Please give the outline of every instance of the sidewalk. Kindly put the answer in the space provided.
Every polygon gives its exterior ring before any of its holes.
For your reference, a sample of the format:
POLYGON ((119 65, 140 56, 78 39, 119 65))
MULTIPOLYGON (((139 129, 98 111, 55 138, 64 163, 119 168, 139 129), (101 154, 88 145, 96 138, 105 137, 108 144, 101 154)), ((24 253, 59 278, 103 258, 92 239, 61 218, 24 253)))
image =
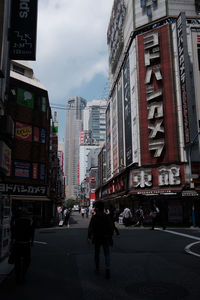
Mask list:
POLYGON ((0 262, 0 285, 12 271, 14 267, 14 265, 8 264, 8 257, 7 257, 1 261, 0 262))

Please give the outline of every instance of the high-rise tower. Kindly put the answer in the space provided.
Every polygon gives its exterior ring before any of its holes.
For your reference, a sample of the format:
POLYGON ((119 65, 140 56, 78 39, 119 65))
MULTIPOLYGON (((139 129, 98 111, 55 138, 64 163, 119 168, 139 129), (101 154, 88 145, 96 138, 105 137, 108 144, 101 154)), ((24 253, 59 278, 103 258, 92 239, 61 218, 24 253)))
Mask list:
POLYGON ((83 130, 83 111, 86 106, 87 101, 79 96, 75 96, 67 100, 66 115, 66 122, 65 145, 65 164, 66 186, 66 198, 76 198, 78 190, 78 181, 79 157, 80 131, 83 130))

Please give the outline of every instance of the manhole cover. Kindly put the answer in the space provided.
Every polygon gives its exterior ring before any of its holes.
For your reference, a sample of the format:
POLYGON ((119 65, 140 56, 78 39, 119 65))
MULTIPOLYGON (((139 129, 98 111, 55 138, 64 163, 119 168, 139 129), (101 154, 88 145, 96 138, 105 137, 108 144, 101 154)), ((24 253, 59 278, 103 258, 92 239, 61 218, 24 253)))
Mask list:
POLYGON ((146 283, 133 284, 126 287, 126 292, 134 296, 138 296, 141 299, 153 299, 155 300, 160 299, 165 300, 171 299, 169 300, 177 299, 181 299, 186 296, 188 296, 188 293, 186 289, 181 286, 174 284, 168 283, 170 284, 162 283, 148 283, 144 282, 146 283))

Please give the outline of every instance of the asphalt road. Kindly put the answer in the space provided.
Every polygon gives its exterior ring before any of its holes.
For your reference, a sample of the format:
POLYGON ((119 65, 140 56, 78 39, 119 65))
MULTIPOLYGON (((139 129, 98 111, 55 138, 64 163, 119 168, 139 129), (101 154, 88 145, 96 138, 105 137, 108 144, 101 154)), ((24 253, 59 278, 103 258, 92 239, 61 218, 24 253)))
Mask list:
POLYGON ((32 262, 26 278, 26 282, 22 285, 17 285, 13 274, 0 286, 0 298, 3 300, 11 299, 30 300, 38 300, 42 299, 49 300, 64 300, 68 299, 81 300, 109 300, 113 299, 120 300, 159 300, 175 300, 173 299, 190 300, 199 299, 200 295, 200 254, 198 257, 198 249, 200 241, 200 230, 184 229, 151 230, 148 228, 126 228, 122 225, 119 226, 120 230, 120 237, 114 236, 114 245, 111 251, 111 280, 106 280, 104 276, 104 260, 102 255, 101 260, 101 269, 99 275, 94 274, 93 253, 93 245, 88 245, 87 240, 87 230, 89 219, 84 219, 77 213, 73 213, 70 219, 70 226, 42 229, 36 230, 35 244, 32 250, 32 262))

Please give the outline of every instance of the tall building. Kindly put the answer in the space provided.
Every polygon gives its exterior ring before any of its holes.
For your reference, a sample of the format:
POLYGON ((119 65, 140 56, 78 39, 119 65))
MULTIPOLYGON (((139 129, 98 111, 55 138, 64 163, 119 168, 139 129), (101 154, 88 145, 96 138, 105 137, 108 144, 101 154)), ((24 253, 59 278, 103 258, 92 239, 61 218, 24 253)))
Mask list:
POLYGON ((106 124, 105 113, 107 105, 107 100, 103 99, 104 100, 94 100, 90 102, 88 102, 87 107, 89 111, 88 127, 92 132, 92 137, 99 145, 103 146, 106 136, 106 124))
POLYGON ((159 206, 163 215, 169 223, 183 223, 188 225, 193 223, 192 210, 199 225, 200 199, 200 106, 199 102, 200 54, 200 2, 193 0, 184 1, 174 0, 136 1, 122 0, 114 0, 107 35, 107 39, 109 54, 109 69, 110 91, 106 115, 106 167, 107 183, 103 185, 96 192, 96 197, 108 201, 114 199, 117 205, 122 207, 128 205, 135 210, 141 203, 147 212, 155 200, 159 206))
POLYGON ((76 199, 78 191, 79 157, 80 133, 83 129, 83 111, 86 106, 86 100, 78 96, 67 99, 66 116, 66 122, 65 145, 65 164, 66 186, 66 198, 71 198, 76 199))

